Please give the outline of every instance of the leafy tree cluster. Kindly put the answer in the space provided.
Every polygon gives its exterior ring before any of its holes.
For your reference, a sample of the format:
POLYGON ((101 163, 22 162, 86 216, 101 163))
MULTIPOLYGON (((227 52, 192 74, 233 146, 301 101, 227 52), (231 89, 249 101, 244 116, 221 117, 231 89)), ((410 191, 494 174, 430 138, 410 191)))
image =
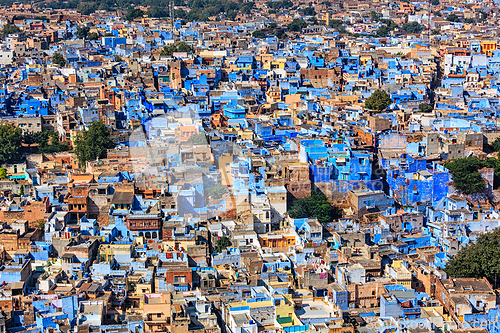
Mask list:
POLYGON ((372 11, 370 13, 370 17, 373 23, 374 22, 378 22, 383 16, 383 14, 378 12, 372 11))
POLYGON ((282 28, 278 28, 276 23, 271 23, 269 26, 263 29, 254 31, 252 34, 253 37, 258 39, 262 39, 266 37, 268 35, 273 35, 280 39, 286 38, 286 34, 284 29, 282 28))
POLYGON ((500 137, 497 137, 493 142, 491 145, 491 148, 496 152, 500 152, 500 137))
POLYGON ((317 191, 312 193, 310 197, 295 199, 293 203, 291 208, 288 213, 290 217, 295 218, 307 218, 312 217, 317 218, 320 223, 327 223, 331 222, 335 219, 341 217, 341 213, 339 209, 335 206, 330 203, 324 193, 317 191))
POLYGON ((222 197, 227 191, 226 187, 220 183, 215 183, 208 187, 207 194, 207 199, 211 197, 213 199, 218 200, 222 198, 222 197))
POLYGON ((253 37, 258 39, 262 39, 266 37, 266 35, 263 30, 257 30, 252 33, 252 35, 253 37))
POLYGON ((422 113, 423 112, 427 113, 432 111, 433 109, 433 108, 430 104, 423 102, 425 103, 420 103, 419 105, 419 109, 422 113))
POLYGON ((100 9, 100 7, 98 3, 93 1, 87 1, 83 2, 79 2, 76 7, 77 10, 84 15, 89 15, 95 12, 96 10, 100 9))
POLYGON ((312 25, 316 25, 319 24, 319 23, 316 17, 314 16, 312 16, 308 18, 307 21, 308 22, 312 25))
POLYGON ((302 30, 303 29, 307 27, 308 25, 306 22, 300 19, 294 19, 292 22, 287 25, 288 30, 296 32, 301 32, 302 30))
MULTIPOLYGON (((113 11, 119 9, 128 9, 126 19, 130 21, 145 14, 151 17, 164 18, 169 16, 168 8, 171 0, 141 0, 140 5, 147 6, 151 8, 146 12, 131 8, 138 3, 131 0, 89 0, 82 2, 75 0, 53 0, 47 3, 46 8, 63 9, 76 9, 84 15, 88 15, 98 10, 102 10, 113 11)), ((187 13, 182 9, 175 9, 173 13, 174 18, 201 21, 207 21, 209 17, 225 13, 228 18, 234 18, 240 12, 249 14, 254 6, 254 2, 237 2, 229 0, 174 0, 174 6, 186 6, 192 9, 187 13)), ((0 0, 0 2, 8 0, 0 0)))
POLYGON ((143 17, 145 14, 145 12, 140 9, 136 8, 132 8, 128 10, 125 16, 125 19, 130 22, 137 18, 143 17))
POLYGON ((87 27, 83 26, 85 27, 79 27, 77 28, 76 37, 80 39, 87 38, 89 36, 90 28, 91 27, 87 27))
POLYGON ((5 124, 0 126, 0 165, 17 159, 20 155, 20 149, 23 137, 21 128, 17 128, 12 124, 5 124))
POLYGON ((376 32, 376 36, 379 37, 387 37, 391 31, 392 31, 398 28, 399 26, 395 23, 389 20, 381 20, 379 21, 385 23, 385 24, 379 27, 376 32), (390 22, 385 22, 388 21, 390 22))
POLYGON ((220 14, 225 13, 228 18, 233 19, 235 18, 238 12, 249 14, 254 6, 254 2, 238 2, 226 0, 189 0, 187 6, 192 9, 186 14, 186 19, 190 21, 196 20, 197 21, 206 21, 212 16, 216 16, 220 14))
MULTIPOLYGON (((155 5, 149 8, 145 13, 148 17, 159 18, 167 18, 171 15, 170 14, 168 10, 168 7, 162 7, 155 5)), ((179 19, 186 19, 187 15, 186 11, 180 8, 176 9, 174 9, 173 14, 174 18, 179 19)))
POLYGON ((149 8, 146 13, 149 17, 160 18, 164 18, 169 16, 168 8, 162 8, 157 6, 153 6, 149 8))
POLYGON ((500 248, 498 245, 500 241, 500 228, 496 228, 493 232, 484 234, 479 237, 476 242, 468 245, 459 251, 447 264, 444 271, 452 278, 486 278, 492 283, 495 288, 498 287, 498 276, 500 273, 500 248))
POLYGON ((431 0, 431 5, 435 6, 439 5, 440 1, 438 0, 431 0))
POLYGON ((232 244, 228 237, 224 236, 222 237, 216 241, 216 244, 214 248, 214 253, 220 253, 230 246, 232 245, 232 244))
POLYGON ((89 129, 82 132, 78 135, 75 141, 75 152, 81 165, 84 165, 86 161, 92 161, 101 158, 105 158, 107 154, 107 150, 115 147, 114 143, 111 139, 111 133, 108 127, 101 121, 97 121, 92 123, 89 127, 89 129))
POLYGON ((193 50, 191 46, 185 42, 180 42, 166 46, 164 46, 160 54, 162 56, 171 56, 174 54, 172 53, 180 52, 184 52, 191 53, 193 50))
POLYGON ((481 160, 476 157, 470 157, 466 158, 461 158, 446 162, 445 166, 450 172, 453 177, 454 184, 456 189, 465 194, 470 194, 480 192, 485 189, 485 182, 478 171, 483 168, 493 168, 495 177, 494 182, 494 188, 498 187, 500 178, 500 160, 492 158, 484 160, 481 160))
POLYGON ((418 34, 422 32, 425 28, 425 27, 417 22, 412 22, 408 23, 404 23, 401 28, 403 30, 410 34, 418 34))
POLYGON ((315 12, 314 8, 310 7, 304 7, 306 8, 302 8, 299 10, 303 15, 308 16, 315 16, 316 14, 316 10, 315 12))
POLYGON ((266 4, 269 8, 276 10, 282 9, 286 9, 290 8, 294 6, 294 4, 292 1, 288 0, 283 0, 279 1, 267 1, 266 4))
POLYGON ((345 27, 344 22, 340 20, 332 20, 329 22, 329 26, 336 30, 338 32, 342 34, 348 33, 345 27))
POLYGON ((446 21, 453 22, 460 22, 460 18, 454 13, 451 13, 446 19, 446 21))
POLYGON ((62 67, 66 65, 67 62, 65 58, 62 54, 58 53, 54 53, 52 60, 53 64, 57 65, 62 67))
POLYGON ((32 133, 28 133, 23 136, 23 142, 28 145, 38 144, 37 153, 52 153, 64 151, 68 150, 69 148, 68 144, 59 142, 59 138, 58 133, 54 131, 44 131, 42 132, 32 133))
POLYGON ((87 36, 88 41, 89 40, 95 40, 99 39, 100 36, 99 35, 97 32, 93 32, 91 33, 87 36))
POLYGON ((370 97, 366 99, 365 103, 365 107, 371 110, 379 112, 385 109, 390 106, 393 102, 388 93, 383 90, 375 90, 370 97))
POLYGON ((10 34, 13 34, 20 33, 22 30, 18 27, 15 25, 8 23, 3 26, 2 34, 4 38, 10 34))

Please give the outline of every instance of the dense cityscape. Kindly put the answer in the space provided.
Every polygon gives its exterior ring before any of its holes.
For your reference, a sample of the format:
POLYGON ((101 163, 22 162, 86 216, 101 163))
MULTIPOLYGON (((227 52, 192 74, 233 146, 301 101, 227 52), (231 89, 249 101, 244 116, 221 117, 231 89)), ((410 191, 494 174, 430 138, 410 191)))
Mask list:
POLYGON ((500 333, 500 26, 500 5, 494 1, 332 0, 328 1, 166 0, 60 0, 15 2, 0 0, 0 333, 142 333, 149 332, 192 333, 500 333))

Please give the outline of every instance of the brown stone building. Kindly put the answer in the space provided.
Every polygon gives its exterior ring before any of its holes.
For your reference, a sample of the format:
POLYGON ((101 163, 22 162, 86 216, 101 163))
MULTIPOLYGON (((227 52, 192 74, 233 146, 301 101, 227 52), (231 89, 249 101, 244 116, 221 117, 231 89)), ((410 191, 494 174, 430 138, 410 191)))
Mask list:
POLYGON ((307 197, 311 195, 311 182, 309 176, 309 165, 305 163, 293 163, 285 166, 285 186, 289 194, 296 198, 307 197))
POLYGON ((333 68, 318 68, 300 69, 300 76, 302 80, 310 80, 313 87, 318 88, 328 87, 333 85, 338 87, 342 85, 343 81, 342 74, 342 67, 335 67, 333 68))

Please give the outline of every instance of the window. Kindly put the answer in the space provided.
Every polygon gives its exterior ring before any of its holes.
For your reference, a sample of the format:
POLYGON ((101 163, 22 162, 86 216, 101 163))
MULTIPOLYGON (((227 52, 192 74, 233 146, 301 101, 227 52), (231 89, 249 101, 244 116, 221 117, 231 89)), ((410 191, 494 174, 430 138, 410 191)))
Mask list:
POLYGON ((185 276, 174 276, 174 283, 184 283, 185 281, 185 276))

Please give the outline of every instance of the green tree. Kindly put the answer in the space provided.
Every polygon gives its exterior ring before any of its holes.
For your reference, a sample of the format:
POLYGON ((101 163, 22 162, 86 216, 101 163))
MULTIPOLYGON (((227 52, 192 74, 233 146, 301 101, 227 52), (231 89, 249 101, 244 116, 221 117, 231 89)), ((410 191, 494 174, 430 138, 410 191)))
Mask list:
POLYGON ((266 4, 268 7, 276 10, 277 9, 285 9, 293 7, 293 2, 288 0, 283 0, 279 1, 267 1, 266 4))
POLYGON ((303 29, 307 27, 307 23, 304 21, 300 19, 294 19, 292 22, 287 25, 288 30, 296 32, 301 32, 302 30, 303 29))
POLYGON ((442 13, 440 11, 436 11, 432 13, 434 14, 433 15, 440 17, 442 17, 442 13))
POLYGON ((135 19, 141 17, 145 14, 145 12, 137 8, 132 8, 128 10, 125 16, 125 19, 130 22, 131 22, 135 19))
POLYGON ((186 11, 184 9, 180 8, 174 11, 174 17, 180 19, 186 19, 187 15, 186 11))
POLYGON ((435 6, 439 5, 440 1, 438 0, 431 0, 431 5, 435 6))
POLYGON ((88 1, 86 2, 79 2, 76 7, 79 12, 84 15, 89 15, 93 13, 97 10, 98 6, 97 2, 94 2, 88 1))
POLYGON ((500 152, 500 137, 497 137, 493 142, 491 145, 492 149, 497 152, 500 152))
POLYGON ((172 53, 181 52, 192 53, 193 51, 192 47, 188 44, 185 42, 178 42, 180 43, 173 44, 167 45, 169 46, 164 46, 161 52, 160 53, 161 56, 171 56, 174 54, 172 53))
POLYGON ((18 158, 20 154, 20 148, 22 141, 22 129, 18 128, 11 124, 0 125, 0 165, 14 160, 18 158))
POLYGON ((462 193, 467 194, 471 194, 483 191, 485 188, 485 182, 478 170, 482 169, 485 165, 484 162, 475 157, 470 157, 466 158, 459 158, 445 163, 445 167, 449 170, 452 176, 455 188, 462 193))
POLYGON ((38 138, 39 134, 38 133, 28 132, 24 134, 23 133, 22 142, 25 144, 29 146, 35 143, 38 143, 38 138))
POLYGON ((475 19, 471 18, 468 18, 463 21, 465 22, 463 23, 472 24, 476 23, 475 19))
POLYGON ((412 22, 408 23, 404 23, 401 28, 405 31, 410 34, 417 34, 421 33, 424 29, 425 27, 417 22, 412 22))
POLYGON ((120 56, 116 55, 114 57, 114 61, 117 62, 121 62, 123 60, 120 56))
POLYGON ((28 133, 23 136, 24 143, 30 145, 34 144, 38 144, 37 153, 52 153, 64 151, 68 150, 69 148, 68 144, 59 142, 59 138, 58 133, 54 131, 47 130, 42 132, 32 133, 28 133))
POLYGON ((6 179, 7 177, 7 173, 5 168, 1 167, 0 168, 0 179, 6 179))
POLYGON ((222 198, 225 193, 227 193, 227 190, 225 186, 220 183, 214 183, 210 186, 208 187, 207 194, 207 199, 211 197, 213 199, 218 200, 222 198))
POLYGON ((372 94, 365 102, 365 107, 371 110, 379 112, 387 108, 393 102, 389 95, 383 90, 376 90, 376 91, 372 93, 372 94))
POLYGON ((238 12, 235 10, 229 10, 226 15, 227 19, 231 20, 231 21, 235 20, 237 15, 238 15, 238 12))
POLYGON ((370 13, 371 21, 374 22, 378 22, 383 16, 383 14, 378 12, 372 11, 370 13))
POLYGON ((318 21, 316 17, 312 16, 313 17, 309 17, 307 20, 307 22, 308 22, 312 25, 317 25, 318 23, 318 21))
POLYGON ((329 22, 329 26, 333 28, 338 32, 344 34, 342 33, 347 33, 347 31, 344 25, 344 22, 340 20, 332 20, 329 22))
POLYGON ((185 52, 189 53, 193 51, 193 47, 185 42, 180 42, 176 44, 177 52, 185 52))
POLYGON ((480 236, 475 243, 471 243, 461 250, 446 264, 445 271, 450 278, 487 278, 492 284, 494 288, 497 288, 499 283, 498 276, 500 273, 500 247, 497 245, 500 244, 500 228, 496 228, 492 232, 486 233, 480 236))
POLYGON ((458 16, 454 13, 451 13, 446 19, 446 21, 453 22, 459 22, 460 20, 458 16))
POLYGON ((158 7, 159 6, 151 6, 146 13, 149 17, 160 18, 168 17, 169 15, 168 11, 166 9, 158 7))
POLYGON ((64 67, 66 64, 66 60, 62 54, 58 53, 54 53, 52 60, 52 63, 61 67, 64 67))
MULTIPOLYGON (((398 28, 398 26, 396 23, 392 22, 388 23, 390 24, 385 24, 379 27, 376 32, 376 36, 381 37, 386 37, 388 36, 390 32, 398 28)), ((379 20, 382 22, 385 20, 379 20)))
POLYGON ((90 29, 91 28, 87 27, 83 26, 85 27, 78 27, 77 30, 76 34, 77 38, 82 39, 87 37, 89 33, 90 29))
POLYGON ((98 40, 99 38, 99 34, 95 32, 91 32, 93 33, 89 33, 87 37, 88 40, 98 40))
POLYGON ((92 123, 89 127, 89 129, 82 132, 76 137, 75 144, 75 152, 81 165, 84 166, 86 161, 92 161, 97 159, 106 157, 108 149, 114 148, 115 144, 111 139, 111 133, 108 127, 102 121, 98 121, 92 123))
POLYGON ((432 111, 433 109, 433 108, 430 104, 423 102, 425 103, 420 103, 419 105, 419 109, 422 113, 423 112, 427 113, 432 111))
POLYGON ((300 9, 300 13, 301 11, 304 16, 312 16, 316 15, 316 13, 314 9, 315 8, 309 7, 307 7, 305 8, 300 9))
POLYGON ((3 26, 3 28, 2 33, 4 37, 8 36, 9 34, 13 34, 20 33, 22 30, 18 27, 15 25, 8 23, 3 26))
POLYGON ((20 196, 24 196, 25 192, 24 194, 24 185, 22 185, 20 186, 20 190, 19 194, 20 196))
POLYGON ((252 36, 257 39, 262 39, 266 37, 266 34, 261 30, 257 30, 252 33, 252 36))
POLYGON ((216 241, 216 244, 214 248, 214 253, 220 253, 230 246, 232 245, 232 244, 228 237, 224 236, 222 237, 216 241))
POLYGON ((40 221, 39 219, 37 225, 39 229, 44 230, 45 223, 44 219, 40 219, 40 221))
POLYGON ((295 218, 308 218, 310 217, 317 218, 320 223, 326 223, 331 222, 335 219, 339 218, 341 214, 340 210, 329 202, 325 194, 319 191, 314 191, 310 197, 300 198, 294 200, 291 208, 288 213, 290 217, 295 218))

